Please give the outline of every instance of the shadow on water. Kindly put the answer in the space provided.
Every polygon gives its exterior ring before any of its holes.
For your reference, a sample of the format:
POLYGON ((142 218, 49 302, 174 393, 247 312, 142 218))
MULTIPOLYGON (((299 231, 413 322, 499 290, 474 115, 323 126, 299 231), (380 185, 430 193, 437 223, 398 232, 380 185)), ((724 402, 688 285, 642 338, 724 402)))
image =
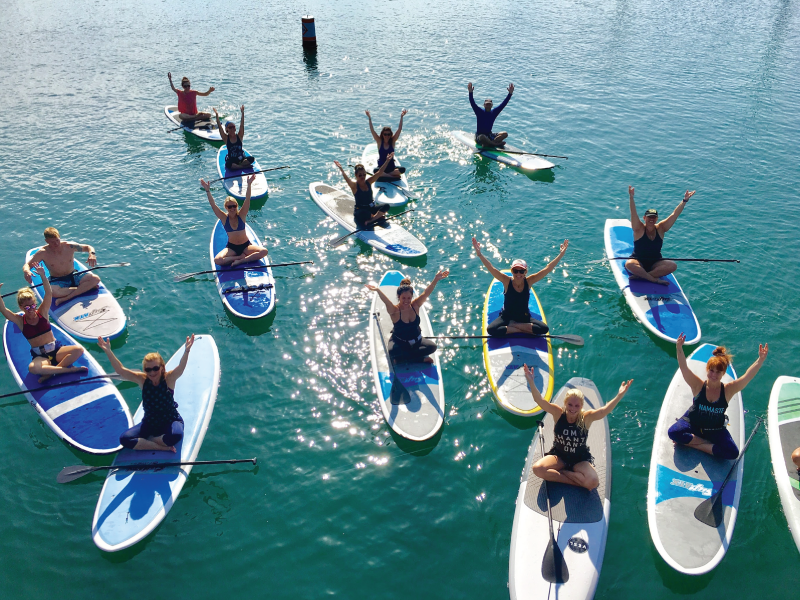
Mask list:
POLYGON ((225 306, 224 309, 230 321, 248 336, 254 337, 259 336, 270 331, 270 329, 276 317, 277 311, 277 306, 266 316, 256 319, 246 319, 233 315, 225 306))
POLYGON ((407 439, 397 434, 393 429, 389 428, 390 434, 398 449, 405 454, 411 455, 419 457, 428 455, 438 444, 443 436, 444 424, 431 439, 420 441, 415 441, 407 439))
POLYGON ((182 133, 187 146, 188 154, 201 154, 207 150, 209 145, 216 149, 222 146, 222 141, 210 141, 204 140, 191 133, 184 130, 178 133, 182 133))
POLYGON ((709 585, 714 576, 714 571, 703 575, 695 576, 685 575, 676 571, 665 562, 658 552, 653 544, 650 544, 651 557, 654 564, 664 586, 671 591, 677 594, 684 595, 690 595, 699 593, 709 585))
POLYGON ((554 169, 545 169, 534 171, 528 171, 514 167, 509 168, 522 174, 532 181, 550 183, 554 182, 555 178, 554 169))
POLYGON ((514 414, 502 407, 502 406, 493 395, 492 397, 498 413, 501 417, 518 430, 528 430, 536 427, 544 414, 543 412, 530 417, 526 417, 514 414))
POLYGON ((303 61, 305 69, 309 77, 317 77, 318 75, 317 48, 303 48, 303 61))
MULTIPOLYGON (((411 258, 403 258, 395 256, 385 255, 406 266, 421 268, 427 264, 427 254, 423 255, 423 256, 411 258)), ((371 257, 374 252, 374 248, 360 239, 353 236, 355 246, 358 246, 360 255, 367 257, 371 257)))
MULTIPOLYGON (((187 490, 194 489, 202 482, 219 476, 233 474, 248 474, 257 475, 260 469, 260 465, 251 466, 243 465, 245 468, 236 469, 232 468, 207 472, 197 472, 204 466, 194 466, 188 478, 181 493, 182 494, 187 490)), ((214 465, 209 465, 204 468, 214 467, 214 465)))

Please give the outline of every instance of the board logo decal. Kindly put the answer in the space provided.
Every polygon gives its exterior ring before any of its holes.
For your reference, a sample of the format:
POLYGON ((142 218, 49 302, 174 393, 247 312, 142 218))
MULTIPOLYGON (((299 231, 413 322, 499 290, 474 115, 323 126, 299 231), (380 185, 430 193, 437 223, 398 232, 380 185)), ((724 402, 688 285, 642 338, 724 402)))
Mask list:
POLYGON ((579 537, 575 536, 570 538, 568 542, 568 547, 573 551, 580 554, 584 553, 588 550, 589 546, 587 541, 579 537))

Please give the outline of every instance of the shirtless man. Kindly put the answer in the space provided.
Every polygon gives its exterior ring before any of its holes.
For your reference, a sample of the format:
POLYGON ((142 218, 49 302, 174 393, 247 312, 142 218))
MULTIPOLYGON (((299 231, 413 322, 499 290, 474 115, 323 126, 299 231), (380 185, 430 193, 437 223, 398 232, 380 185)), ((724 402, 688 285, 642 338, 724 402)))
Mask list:
POLYGON ((55 307, 99 285, 101 278, 90 272, 76 273, 74 267, 74 252, 87 252, 89 256, 87 262, 90 267, 96 267, 96 254, 94 248, 90 245, 84 245, 72 242, 62 241, 58 232, 54 227, 49 227, 44 230, 44 236, 46 244, 33 254, 29 261, 23 265, 23 273, 28 284, 32 283, 31 267, 40 262, 44 262, 50 273, 49 280, 55 300, 55 307))

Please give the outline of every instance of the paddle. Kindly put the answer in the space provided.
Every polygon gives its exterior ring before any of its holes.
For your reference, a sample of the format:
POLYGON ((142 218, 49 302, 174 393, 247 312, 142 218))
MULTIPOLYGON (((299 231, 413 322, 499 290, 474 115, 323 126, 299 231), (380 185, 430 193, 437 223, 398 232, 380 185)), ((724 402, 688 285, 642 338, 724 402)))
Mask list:
MULTIPOLYGON (((313 261, 302 261, 298 262, 293 262, 247 267, 236 267, 235 270, 258 270, 276 267, 309 264, 313 264, 313 261)), ((179 282, 184 281, 194 276, 202 274, 219 273, 224 273, 224 270, 207 270, 198 272, 176 275, 173 280, 175 282, 179 282)))
POLYGON ((279 170, 287 168, 292 168, 289 166, 282 166, 278 167, 256 171, 227 176, 211 180, 207 183, 211 183, 223 180, 247 176, 253 174, 264 173, 276 170, 279 170))
MULTIPOLYGON (((569 579, 569 572, 562 553, 555 539, 553 525, 551 508, 547 486, 547 481, 542 478, 542 485, 545 492, 550 538, 543 557, 542 568, 542 576, 547 582, 561 584, 566 583, 569 579)), ((544 457, 545 451, 543 435, 544 423, 542 419, 538 425, 540 429, 539 435, 542 454, 544 457)))
MULTIPOLYGON (((740 260, 734 259, 712 259, 690 258, 663 258, 659 260, 681 261, 688 262, 715 262, 736 263, 740 263, 740 260)), ((624 260, 635 259, 638 257, 632 256, 626 257, 613 257, 607 260, 624 260)), ((607 259, 602 259, 597 261, 591 261, 594 262, 602 262, 607 259)))
POLYGON ((723 521, 722 496, 723 490, 737 465, 744 455, 752 439, 764 419, 758 416, 757 422, 746 442, 744 447, 737 458, 732 465, 728 473, 722 483, 718 491, 709 498, 700 503, 694 511, 694 517, 701 522, 716 529, 723 521))
MULTIPOLYGON (((131 263, 123 262, 121 263, 111 264, 98 266, 73 273, 71 274, 77 274, 84 273, 92 271, 99 269, 108 268, 112 268, 130 266, 131 263)), ((0 297, 5 298, 17 294, 17 291, 4 294, 0 297)), ((40 287, 44 284, 39 284, 31 286, 31 288, 40 287)))
POLYGON ((501 147, 493 147, 479 146, 479 151, 492 150, 505 153, 506 154, 527 155, 531 155, 545 157, 550 157, 564 159, 568 159, 568 157, 564 156, 542 154, 533 152, 506 150, 501 147))
MULTIPOLYGON (((338 238, 328 242, 328 247, 333 248, 337 247, 343 243, 348 237, 357 233, 370 230, 369 228, 361 228, 353 231, 338 238)), ((411 212, 415 212, 415 209, 410 209, 403 212, 399 213, 395 215, 386 216, 383 220, 393 219, 407 213, 411 212)), ((376 224, 380 222, 381 221, 377 221, 376 224)))
POLYGON ((74 381, 58 383, 47 386, 43 386, 35 388, 23 390, 11 393, 0 395, 0 399, 39 391, 80 384, 91 382, 101 379, 117 379, 121 376, 115 373, 96 376, 90 377, 74 381))
POLYGON ((395 405, 405 404, 409 404, 411 400, 409 392, 398 378, 394 369, 392 358, 389 353, 387 345, 382 332, 379 314, 377 312, 373 313, 378 328, 378 332, 384 351, 386 354, 392 385, 390 395, 390 402, 395 405))
POLYGON ((154 463, 142 463, 123 465, 95 466, 76 465, 63 468, 57 477, 57 483, 68 483, 96 471, 117 469, 122 470, 158 470, 169 467, 178 466, 213 465, 214 464, 233 464, 245 462, 250 462, 255 466, 258 458, 247 459, 222 460, 210 461, 174 462, 154 463))
POLYGON ((399 182, 393 181, 389 181, 385 182, 390 184, 397 188, 400 193, 404 195, 407 199, 412 200, 418 200, 418 198, 412 195, 406 190, 399 185, 399 182))
POLYGON ((509 336, 501 337, 485 335, 487 336, 480 335, 470 336, 471 335, 459 336, 426 336, 426 339, 488 339, 492 338, 499 339, 505 339, 510 337, 518 339, 528 337, 545 338, 559 340, 578 346, 582 346, 585 344, 584 339, 580 336, 572 334, 551 335, 547 334, 543 335, 525 334, 512 334, 509 336))

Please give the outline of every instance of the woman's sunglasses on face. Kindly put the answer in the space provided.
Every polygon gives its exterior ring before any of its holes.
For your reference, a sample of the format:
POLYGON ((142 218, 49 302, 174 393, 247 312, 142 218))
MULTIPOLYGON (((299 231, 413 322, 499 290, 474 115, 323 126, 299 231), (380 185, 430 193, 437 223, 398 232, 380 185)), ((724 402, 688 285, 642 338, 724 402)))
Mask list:
POLYGON ((161 370, 161 368, 160 366, 157 366, 153 367, 148 367, 144 368, 144 371, 147 373, 153 373, 157 372, 161 370))

